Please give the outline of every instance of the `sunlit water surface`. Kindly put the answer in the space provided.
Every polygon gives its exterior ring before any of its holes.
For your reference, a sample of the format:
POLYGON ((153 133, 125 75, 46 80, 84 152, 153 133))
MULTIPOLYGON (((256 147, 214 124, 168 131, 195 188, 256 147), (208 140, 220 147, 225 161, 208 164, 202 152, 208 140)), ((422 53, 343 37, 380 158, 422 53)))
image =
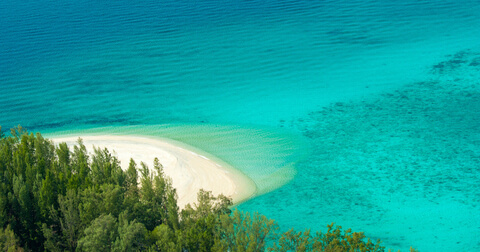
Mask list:
POLYGON ((406 251, 411 245, 423 251, 480 251, 480 206, 479 201, 480 119, 480 3, 465 0, 415 1, 210 1, 85 1, 63 0, 54 2, 13 0, 0 2, 0 124, 4 129, 20 124, 29 129, 51 135, 77 132, 145 135, 172 138, 202 149, 230 163, 255 180, 259 196, 238 206, 242 210, 257 211, 277 220, 282 228, 323 230, 331 222, 366 233, 369 237, 382 239, 385 246, 406 251))

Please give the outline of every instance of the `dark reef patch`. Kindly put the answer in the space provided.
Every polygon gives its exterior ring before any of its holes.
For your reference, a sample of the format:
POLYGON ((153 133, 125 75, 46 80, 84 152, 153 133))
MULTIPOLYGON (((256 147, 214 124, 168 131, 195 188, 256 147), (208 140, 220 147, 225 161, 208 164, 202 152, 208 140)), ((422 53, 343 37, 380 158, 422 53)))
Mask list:
POLYGON ((335 103, 309 115, 309 117, 293 122, 306 136, 312 140, 315 160, 309 160, 307 167, 319 166, 316 174, 310 174, 322 183, 314 191, 332 191, 337 199, 347 197, 351 205, 380 208, 374 199, 387 199, 396 194, 407 197, 424 198, 433 202, 444 196, 476 206, 480 200, 480 183, 478 183, 480 159, 480 75, 477 67, 478 53, 466 49, 431 67, 434 73, 430 80, 409 84, 394 92, 387 93, 359 102, 335 103), (345 188, 336 188, 339 180, 345 188), (326 177, 335 178, 327 181, 326 177))

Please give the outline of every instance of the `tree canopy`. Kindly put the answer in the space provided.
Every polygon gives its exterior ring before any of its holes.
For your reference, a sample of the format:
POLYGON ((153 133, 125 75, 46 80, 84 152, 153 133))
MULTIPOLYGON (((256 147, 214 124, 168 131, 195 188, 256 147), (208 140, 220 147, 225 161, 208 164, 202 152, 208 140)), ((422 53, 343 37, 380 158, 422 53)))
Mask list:
POLYGON ((230 209, 232 205, 231 199, 222 195, 214 196, 211 192, 199 190, 197 203, 180 210, 177 204, 177 195, 170 179, 165 176, 160 160, 155 159, 153 170, 143 163, 139 167, 134 160, 130 160, 128 169, 123 171, 117 158, 106 149, 97 149, 89 156, 81 138, 71 150, 65 143, 55 145, 40 134, 29 133, 20 126, 10 130, 10 136, 0 133, 0 250, 9 251, 197 251, 385 251, 379 241, 373 242, 362 234, 329 225, 326 233, 318 232, 312 235, 309 230, 302 232, 290 231, 279 234, 277 222, 257 213, 246 213, 230 209))

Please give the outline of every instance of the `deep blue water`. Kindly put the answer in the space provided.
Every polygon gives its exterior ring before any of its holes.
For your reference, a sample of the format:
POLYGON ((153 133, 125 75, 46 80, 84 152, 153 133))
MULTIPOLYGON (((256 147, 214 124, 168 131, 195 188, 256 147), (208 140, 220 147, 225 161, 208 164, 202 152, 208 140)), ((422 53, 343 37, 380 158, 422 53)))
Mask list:
POLYGON ((471 0, 408 1, 189 1, 20 1, 0 1, 0 124, 4 129, 20 124, 31 130, 52 133, 63 131, 95 131, 100 128, 136 134, 159 135, 181 140, 211 152, 236 166, 255 179, 265 193, 273 188, 263 182, 271 178, 290 182, 278 189, 241 204, 240 209, 259 212, 277 220, 282 227, 322 229, 331 222, 365 232, 369 236, 382 239, 385 246, 406 250, 410 245, 424 251, 480 251, 479 161, 480 157, 479 97, 480 45, 480 2, 471 0))

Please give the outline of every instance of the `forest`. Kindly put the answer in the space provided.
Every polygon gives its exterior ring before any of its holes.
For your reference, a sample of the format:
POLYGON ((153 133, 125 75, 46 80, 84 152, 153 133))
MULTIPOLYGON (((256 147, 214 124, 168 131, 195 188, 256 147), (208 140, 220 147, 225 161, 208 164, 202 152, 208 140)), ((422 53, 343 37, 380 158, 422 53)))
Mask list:
POLYGON ((277 222, 258 213, 241 212, 232 208, 232 200, 222 195, 216 197, 210 192, 201 190, 198 194, 198 202, 181 209, 177 206, 177 195, 170 179, 164 174, 161 160, 155 159, 153 167, 149 167, 143 163, 138 164, 131 159, 127 170, 122 170, 118 159, 107 149, 95 149, 94 153, 88 154, 81 138, 71 150, 65 143, 55 144, 38 133, 31 133, 19 126, 11 129, 8 134, 0 130, 0 250, 7 251, 238 251, 386 251, 379 240, 373 241, 360 232, 353 232, 331 224, 326 226, 326 232, 296 231, 292 229, 281 233, 277 222))

